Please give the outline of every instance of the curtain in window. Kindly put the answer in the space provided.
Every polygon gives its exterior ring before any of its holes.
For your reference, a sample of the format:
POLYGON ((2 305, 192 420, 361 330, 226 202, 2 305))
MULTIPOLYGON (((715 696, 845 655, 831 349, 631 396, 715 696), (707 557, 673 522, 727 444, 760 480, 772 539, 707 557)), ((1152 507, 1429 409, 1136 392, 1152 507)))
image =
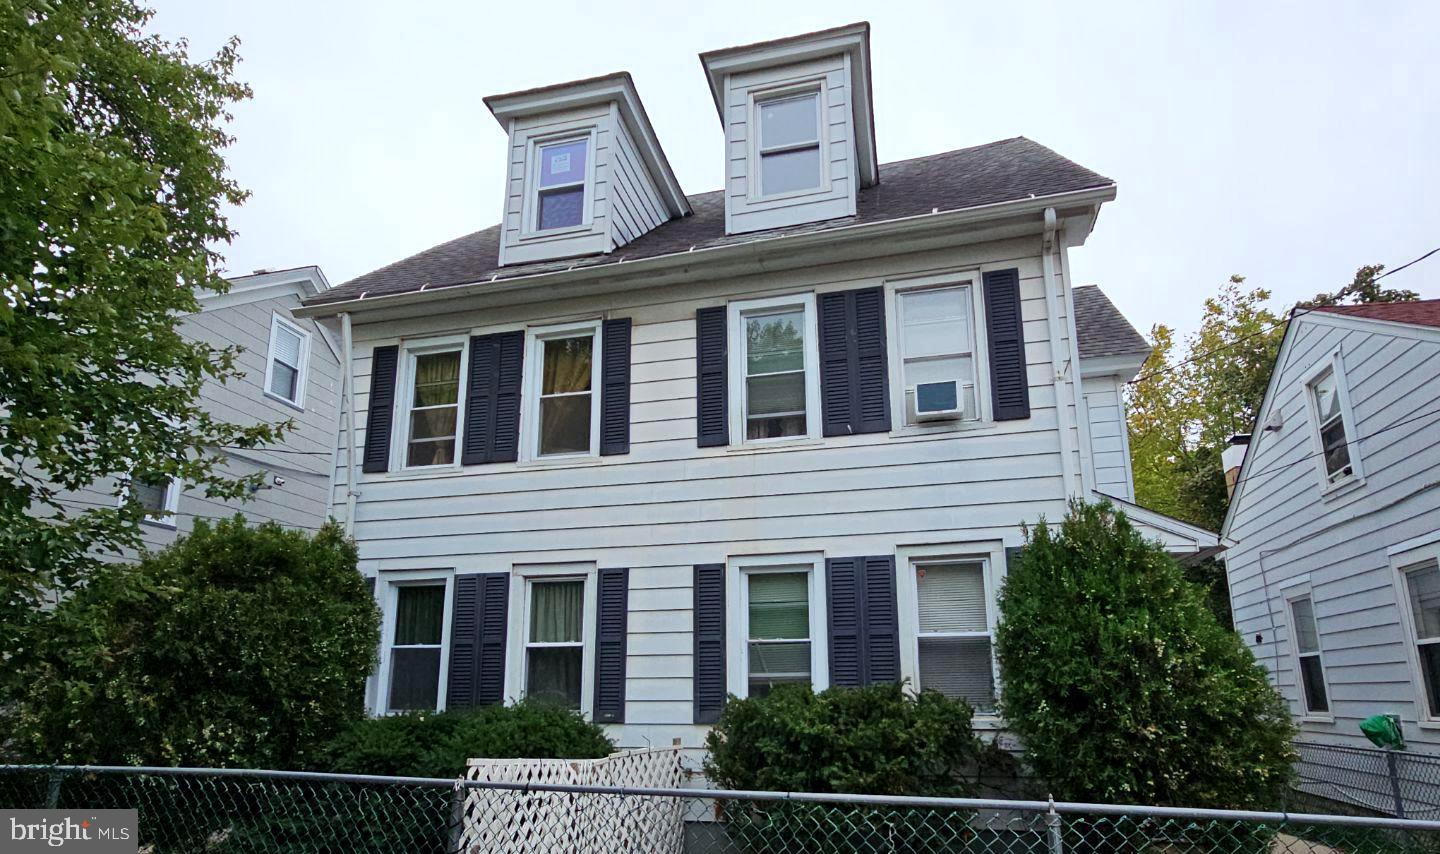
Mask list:
POLYGON ((584 581, 573 581, 533 583, 531 587, 531 618, 530 641, 534 643, 582 642, 583 603, 584 581))
POLYGON ((453 404, 457 403, 460 372, 460 351, 417 356, 415 363, 415 406, 429 406, 453 404))
POLYGON ((442 643, 444 600, 445 586, 404 586, 397 589, 395 645, 438 644, 442 643))
POLYGON ((808 608, 808 579, 805 573, 765 573, 749 575, 749 633, 751 639, 801 639, 809 637, 808 608))

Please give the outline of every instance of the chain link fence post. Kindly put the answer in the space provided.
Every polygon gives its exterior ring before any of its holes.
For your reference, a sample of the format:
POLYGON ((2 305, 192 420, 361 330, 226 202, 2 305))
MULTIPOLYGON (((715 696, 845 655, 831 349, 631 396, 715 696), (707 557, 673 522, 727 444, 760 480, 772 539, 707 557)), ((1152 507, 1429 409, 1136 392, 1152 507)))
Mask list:
POLYGON ((59 803, 63 778, 63 773, 57 770, 51 770, 48 775, 48 783, 46 799, 44 806, 45 809, 57 809, 59 803))
POLYGON ((1386 750, 1388 776, 1394 804, 1394 815, 1398 818, 1402 819, 1406 818, 1404 803, 1400 788, 1397 751, 1392 750, 1386 750))
POLYGON ((1063 822, 1060 814, 1056 811, 1053 796, 1049 796, 1049 806, 1045 819, 1047 830, 1049 854, 1063 854, 1064 849, 1063 842, 1063 822))

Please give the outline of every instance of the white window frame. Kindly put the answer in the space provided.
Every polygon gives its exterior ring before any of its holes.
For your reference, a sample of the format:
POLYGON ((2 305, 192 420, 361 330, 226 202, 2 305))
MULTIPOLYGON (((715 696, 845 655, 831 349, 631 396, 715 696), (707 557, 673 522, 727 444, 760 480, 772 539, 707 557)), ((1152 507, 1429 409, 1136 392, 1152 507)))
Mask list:
POLYGON ((391 470, 408 471, 442 471, 460 469, 463 450, 469 351, 468 340, 464 335, 404 342, 400 350, 399 367, 397 371, 397 391, 394 411, 395 427, 392 431, 391 470), (450 463, 411 467, 408 463, 408 448, 411 428, 410 421, 416 375, 416 356, 456 351, 460 353, 459 376, 458 381, 454 460, 450 463))
POLYGON ((810 292, 783 296, 732 302, 728 306, 728 340, 733 343, 728 347, 728 377, 730 448, 738 448, 813 441, 821 437, 819 375, 818 331, 815 294, 810 292), (803 310, 804 360, 806 411, 806 432, 802 435, 760 439, 746 439, 747 388, 745 371, 746 361, 746 340, 744 322, 746 316, 758 313, 762 314, 797 308, 803 310))
MULTIPOLYGON (((597 144, 597 129, 594 125, 576 129, 569 129, 551 134, 532 136, 526 140, 526 164, 522 218, 522 238, 558 236, 590 231, 593 227, 597 144), (544 147, 583 140, 587 142, 587 162, 583 188, 582 219, 578 225, 543 229, 538 228, 541 163, 539 154, 544 147)), ((557 186, 575 186, 571 183, 557 186)))
POLYGON ((581 321, 532 327, 526 331, 526 351, 524 376, 522 382, 522 460, 529 462, 571 461, 598 456, 601 418, 602 336, 603 323, 599 318, 581 321), (591 377, 590 448, 581 453, 539 455, 540 425, 540 399, 543 386, 543 343, 548 340, 579 337, 586 333, 593 334, 591 377))
POLYGON ((1285 609, 1294 677, 1302 720, 1327 723, 1334 721, 1334 699, 1326 670, 1315 602, 1309 583, 1285 590, 1285 609), (1314 657, 1320 662, 1321 678, 1328 708, 1327 712, 1312 710, 1305 687, 1302 669, 1302 658, 1314 657), (1309 600, 1316 629, 1317 647, 1316 652, 1302 653, 1299 647, 1299 634, 1294 608, 1295 603, 1302 600, 1309 600))
POLYGON ((405 586, 445 586, 440 649, 440 660, 435 711, 445 711, 451 641, 453 628, 454 570, 442 570, 406 570, 402 571, 382 570, 377 575, 378 594, 382 616, 381 648, 377 683, 376 708, 380 714, 397 714, 389 706, 393 659, 392 650, 397 624, 398 589, 405 586))
MULTIPOLYGON (((148 514, 141 519, 140 523, 170 529, 176 529, 179 501, 181 490, 179 482, 171 476, 167 480, 164 490, 161 509, 158 515, 152 516, 148 514)), ((132 473, 125 480, 118 497, 117 506, 123 506, 129 499, 131 492, 131 480, 136 476, 132 473)))
POLYGON ((828 86, 825 77, 759 89, 749 91, 748 116, 750 130, 748 144, 748 200, 754 202, 768 202, 810 196, 828 194, 832 188, 829 151, 830 147, 828 86), (814 188, 767 194, 763 194, 761 158, 764 154, 809 148, 811 144, 807 143, 773 147, 769 149, 762 148, 761 106, 770 101, 784 100, 813 93, 817 100, 817 125, 820 183, 814 188))
POLYGON ((890 378, 892 433, 909 434, 944 432, 993 425, 993 417, 990 387, 988 343, 980 270, 965 270, 892 280, 885 283, 887 338, 887 362, 890 378), (902 344, 901 294, 919 290, 943 289, 968 286, 970 297, 977 418, 914 424, 906 424, 904 361, 902 344))
POLYGON ((1420 639, 1410 604, 1408 572, 1419 569, 1432 559, 1440 566, 1440 532, 1428 541, 1410 548, 1408 544, 1402 544, 1404 551, 1390 551, 1390 562, 1401 627, 1404 635, 1407 662, 1409 666, 1416 705, 1416 718, 1420 726, 1428 728, 1440 728, 1440 716, 1431 712, 1425 686, 1424 677, 1419 655, 1419 646, 1440 643, 1440 639, 1420 639))
POLYGON ((1341 349, 1337 348, 1308 371, 1303 378, 1302 392, 1308 417, 1310 444, 1319 478, 1322 495, 1328 496, 1356 487, 1364 482, 1364 472, 1359 446, 1357 425, 1350 398, 1341 349), (1321 433, 1321 423, 1313 386, 1328 372, 1333 372, 1341 417, 1345 428, 1351 475, 1333 478, 1327 470, 1321 433))
POLYGON ((581 713, 587 721, 593 718, 597 598, 596 563, 563 563, 543 565, 513 565, 509 596, 509 619, 506 658, 506 696, 512 702, 525 697, 528 662, 528 637, 532 605, 531 587, 533 583, 564 580, 583 580, 585 584, 582 630, 581 713))
POLYGON ((272 313, 272 317, 263 390, 266 395, 287 405, 303 410, 304 406, 308 374, 308 363, 311 346, 311 336, 308 331, 282 317, 277 313, 272 313), (281 395, 274 393, 271 389, 275 363, 278 359, 275 348, 277 332, 281 327, 297 335, 300 339, 298 365, 293 366, 297 372, 296 387, 296 398, 292 400, 281 395))
POLYGON ((808 573, 812 689, 817 693, 830 687, 828 663, 828 641, 829 629, 826 596, 826 576, 824 555, 816 552, 738 556, 727 559, 726 578, 726 612, 734 616, 729 621, 732 630, 726 632, 727 692, 739 698, 748 697, 749 665, 748 577, 753 574, 780 573, 802 571, 808 573))
MULTIPOLYGON (((924 688, 919 683, 919 653, 918 586, 915 574, 917 569, 928 564, 963 562, 982 562, 985 587, 987 625, 991 646, 992 670, 997 701, 1000 693, 1002 676, 995 650, 995 634, 999 622, 998 595, 1007 572, 1004 542, 999 541, 970 542, 901 546, 896 550, 898 627, 900 635, 900 664, 902 678, 907 679, 909 690, 917 692, 924 688)), ((998 713, 976 711, 974 721, 976 728, 997 729, 1002 725, 998 713)), ((981 633, 965 633, 959 636, 980 637, 981 633)))

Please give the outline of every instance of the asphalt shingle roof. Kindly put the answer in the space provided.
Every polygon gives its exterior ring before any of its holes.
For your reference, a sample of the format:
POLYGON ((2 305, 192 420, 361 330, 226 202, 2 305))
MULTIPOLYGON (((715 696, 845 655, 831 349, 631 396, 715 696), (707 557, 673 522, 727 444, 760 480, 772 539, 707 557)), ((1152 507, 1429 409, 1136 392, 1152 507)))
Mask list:
POLYGON ((1148 355, 1151 348, 1141 334, 1134 328, 1101 290, 1095 284, 1073 288, 1073 299, 1075 306, 1078 350, 1081 358, 1103 357, 1129 355, 1148 355))
POLYGON ((601 265, 775 237, 912 216, 1108 186, 1114 182, 1022 136, 989 144, 881 165, 879 184, 858 190, 856 216, 780 229, 726 236, 723 192, 714 191, 689 197, 693 215, 668 221, 610 255, 500 267, 497 262, 500 230, 498 225, 460 237, 346 282, 306 301, 309 306, 355 299, 363 294, 369 298, 515 277, 579 266, 601 265))
POLYGON ((1332 313, 1369 318, 1378 320, 1414 324, 1440 328, 1440 299, 1431 299, 1405 302, 1320 307, 1316 310, 1332 313))

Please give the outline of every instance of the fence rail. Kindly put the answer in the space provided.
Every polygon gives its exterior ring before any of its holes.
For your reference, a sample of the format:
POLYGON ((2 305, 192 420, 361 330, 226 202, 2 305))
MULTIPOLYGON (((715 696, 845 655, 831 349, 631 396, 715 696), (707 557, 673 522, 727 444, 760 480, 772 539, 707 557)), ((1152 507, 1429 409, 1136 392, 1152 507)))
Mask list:
POLYGON ((305 772, 77 766, 0 766, 0 808, 139 809, 142 850, 151 854, 257 852, 312 854, 535 852, 539 854, 617 854, 640 851, 770 854, 862 852, 897 854, 1117 852, 1299 854, 1379 854, 1383 852, 1440 853, 1440 822, 1369 817, 1029 801, 729 791, 318 774, 305 772), (507 828, 504 844, 465 845, 467 823, 501 813, 521 823, 507 828), (528 801, 539 799, 573 817, 566 833, 523 823, 528 801), (472 816, 461 806, 478 790, 497 806, 493 815, 472 816), (673 832, 653 836, 656 821, 671 822, 673 832))
POLYGON ((1300 757, 1296 767, 1296 787, 1306 794, 1352 807, 1400 818, 1440 819, 1440 756, 1315 742, 1295 742, 1300 757))

